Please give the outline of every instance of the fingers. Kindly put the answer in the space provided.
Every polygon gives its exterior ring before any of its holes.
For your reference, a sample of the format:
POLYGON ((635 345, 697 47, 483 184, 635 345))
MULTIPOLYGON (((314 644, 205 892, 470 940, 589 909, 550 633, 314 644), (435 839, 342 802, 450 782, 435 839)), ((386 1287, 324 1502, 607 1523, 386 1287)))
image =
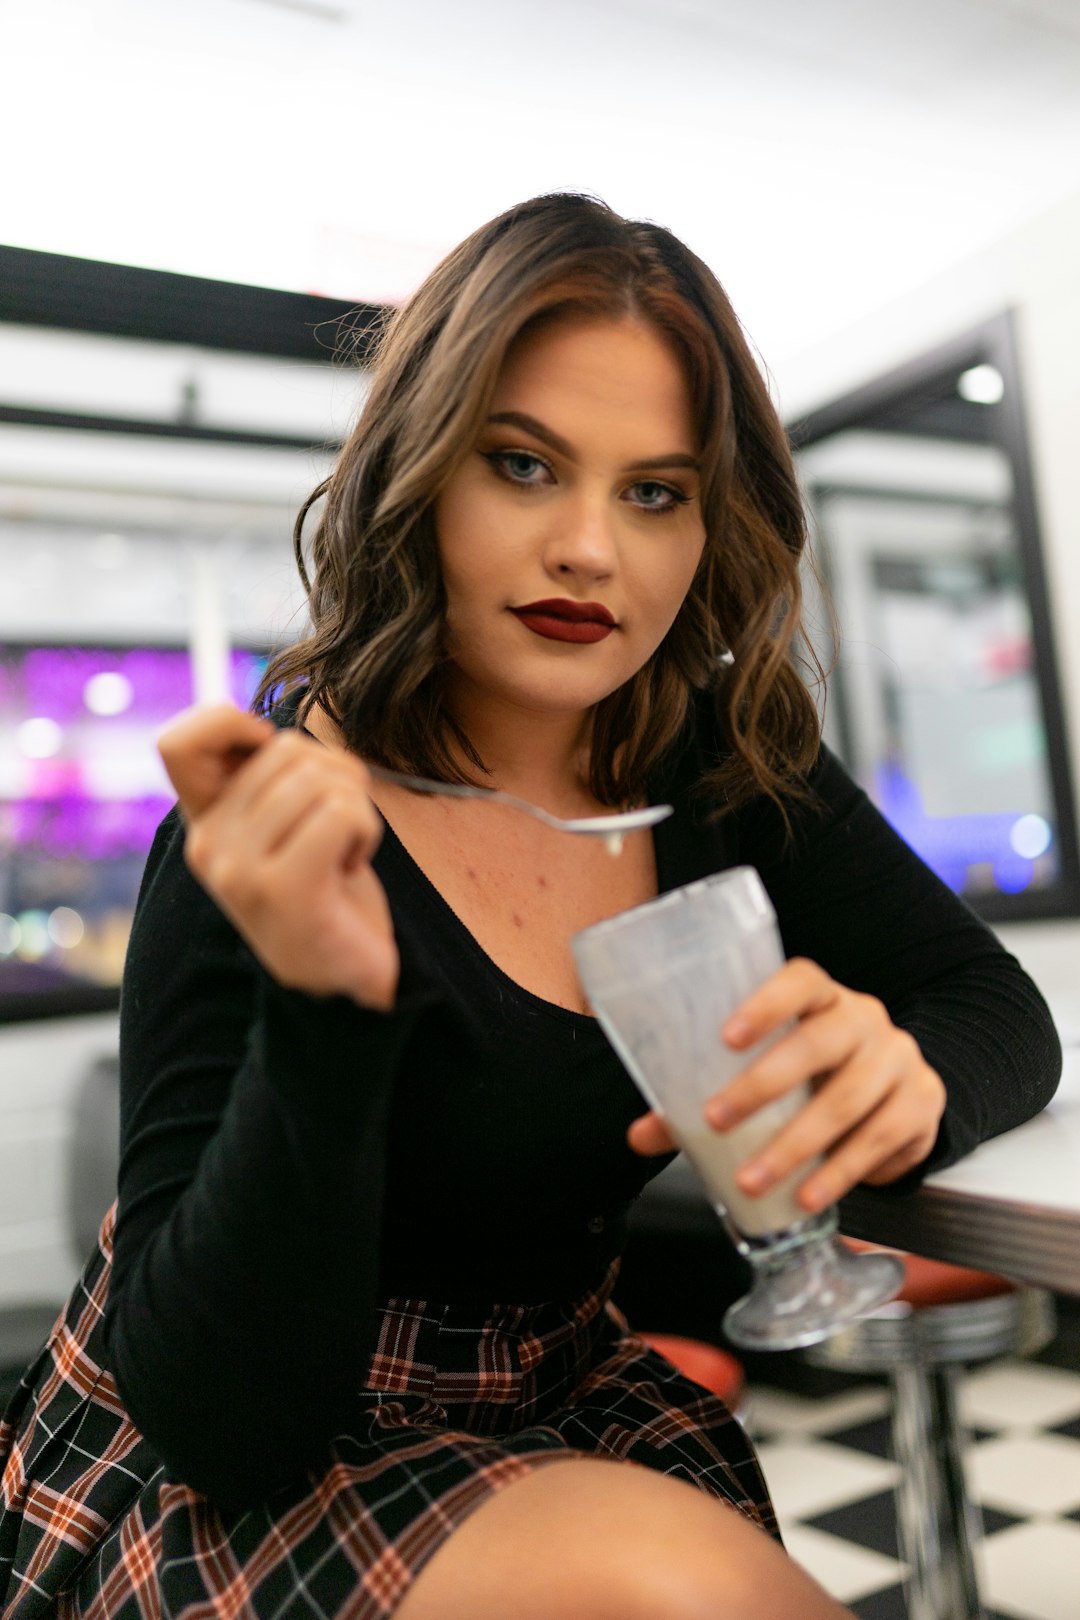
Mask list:
MULTIPOLYGON (((769 1101, 773 1101, 818 1076, 835 1072, 854 1051, 886 1036, 892 1027, 884 1006, 874 998, 844 991, 831 980, 828 995, 811 986, 813 994, 800 1004, 790 992, 774 1006, 782 1009, 790 1027, 723 1089, 709 1104, 705 1116, 717 1128, 731 1128, 769 1101)), ((777 1026, 770 1021, 766 1034, 776 1034, 777 1026)))
POLYGON ((313 879, 330 867, 349 872, 370 861, 381 837, 381 821, 370 800, 352 790, 352 783, 329 784, 326 790, 298 806, 298 815, 286 831, 268 863, 268 870, 272 878, 277 867, 288 866, 290 880, 302 895, 309 878, 313 879))
POLYGON ((673 1151, 677 1146, 663 1117, 653 1111, 633 1121, 627 1132, 627 1141, 632 1150, 643 1156, 655 1156, 673 1151))
POLYGON ((835 1001, 841 987, 818 965, 804 958, 792 958, 741 1004, 725 1023, 721 1032, 726 1043, 734 1049, 743 1050, 756 1044, 790 1020, 825 1008, 835 1001))
POLYGON ((845 989, 814 963, 794 958, 752 995, 725 1024, 721 1033, 730 1048, 746 1050, 765 1040, 771 1042, 705 1108, 705 1119, 715 1129, 732 1132, 762 1109, 808 1085, 813 1095, 786 1124, 779 1121, 776 1135, 741 1166, 736 1179, 743 1192, 758 1196, 818 1161, 799 1189, 799 1201, 808 1212, 823 1209, 863 1180, 882 1185, 917 1165, 932 1148, 945 1101, 944 1084, 923 1058, 915 1039, 895 1026, 878 998, 845 989))
POLYGON ((382 838, 383 822, 367 793, 370 778, 363 764, 351 756, 322 749, 317 744, 288 733, 278 735, 247 762, 209 808, 188 827, 185 856, 196 876, 229 908, 257 906, 265 895, 279 897, 287 886, 301 894, 304 885, 336 870, 346 875, 372 858, 382 838))
POLYGON ((886 1049, 861 1055, 821 1087, 811 1101, 762 1150, 738 1170, 738 1185, 753 1196, 764 1193, 799 1169, 820 1158, 824 1161, 802 1182, 798 1200, 809 1212, 823 1209, 864 1180, 882 1184, 916 1165, 933 1146, 944 1101, 944 1088, 939 1078, 920 1058, 916 1064, 907 1062, 906 1044, 909 1038, 896 1030, 897 1040, 886 1049))
POLYGON ((158 737, 158 746, 165 768, 176 791, 185 820, 189 821, 203 812, 218 796, 242 763, 277 734, 272 721, 249 714, 231 705, 216 705, 187 711, 172 722, 158 737))
POLYGON ((911 1098, 898 1088, 828 1157, 822 1167, 806 1179, 799 1191, 799 1201, 810 1213, 826 1208, 861 1183, 884 1185, 913 1168, 925 1158, 933 1146, 940 1114, 936 1113, 932 1128, 913 1117, 911 1098))
POLYGON ((269 745, 239 773, 228 794, 228 813, 243 825, 249 853, 274 854, 290 841, 303 822, 320 806, 341 803, 349 808, 363 857, 370 858, 381 839, 383 824, 369 796, 370 776, 361 762, 343 752, 331 751, 288 733, 269 745))

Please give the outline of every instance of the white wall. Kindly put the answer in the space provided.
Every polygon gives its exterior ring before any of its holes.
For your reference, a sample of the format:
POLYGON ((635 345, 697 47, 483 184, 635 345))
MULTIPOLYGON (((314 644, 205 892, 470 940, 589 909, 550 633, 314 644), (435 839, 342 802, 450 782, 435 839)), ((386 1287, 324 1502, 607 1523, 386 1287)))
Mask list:
POLYGON ((117 1052, 117 1020, 113 1014, 36 1022, 0 1029, 0 1306, 17 1303, 56 1303, 64 1297, 82 1260, 72 1253, 67 1216, 67 1184, 69 1160, 73 1147, 73 1108, 75 1096, 88 1068, 98 1058, 117 1052))

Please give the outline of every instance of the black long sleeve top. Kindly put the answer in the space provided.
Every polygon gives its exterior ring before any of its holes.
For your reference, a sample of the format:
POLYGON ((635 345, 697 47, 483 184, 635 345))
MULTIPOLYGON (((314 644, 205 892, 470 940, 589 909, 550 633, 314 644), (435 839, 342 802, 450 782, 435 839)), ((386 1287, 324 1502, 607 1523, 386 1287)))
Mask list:
MULTIPOLYGON (((624 1244, 627 1206, 665 1162, 633 1154, 624 1132, 645 1106, 595 1020, 548 1003, 517 985, 488 958, 388 828, 373 863, 389 897, 403 965, 396 1005, 387 1013, 283 988, 266 974, 183 862, 183 828, 174 809, 161 825, 148 860, 128 953, 121 1005, 121 1154, 118 1220, 106 1325, 109 1360, 127 1410, 174 1476, 228 1507, 252 1503, 319 1461, 362 1385, 378 1301, 394 1295, 447 1301, 544 1300, 590 1287, 624 1244)), ((1061 1050, 1040 993, 992 934, 909 850, 825 749, 810 779, 815 802, 793 808, 790 838, 774 802, 761 797, 711 823, 689 791, 720 747, 702 704, 682 744, 653 787, 677 812, 654 830, 660 892, 737 863, 756 866, 775 905, 787 954, 812 957, 842 984, 878 995, 943 1077, 949 1096, 934 1151, 905 1186, 1036 1113, 1054 1094, 1061 1050)))

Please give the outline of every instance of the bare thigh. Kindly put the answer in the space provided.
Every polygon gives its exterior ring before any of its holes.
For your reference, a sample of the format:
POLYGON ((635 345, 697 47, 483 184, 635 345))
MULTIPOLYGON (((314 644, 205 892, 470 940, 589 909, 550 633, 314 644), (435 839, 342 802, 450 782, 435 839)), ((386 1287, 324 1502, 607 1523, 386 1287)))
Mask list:
POLYGON ((633 1465, 590 1458, 549 1462, 500 1491, 472 1513, 425 1566, 396 1612, 396 1620, 581 1620, 842 1620, 852 1620, 851 1612, 829 1597, 772 1539, 735 1509, 688 1484, 633 1465))

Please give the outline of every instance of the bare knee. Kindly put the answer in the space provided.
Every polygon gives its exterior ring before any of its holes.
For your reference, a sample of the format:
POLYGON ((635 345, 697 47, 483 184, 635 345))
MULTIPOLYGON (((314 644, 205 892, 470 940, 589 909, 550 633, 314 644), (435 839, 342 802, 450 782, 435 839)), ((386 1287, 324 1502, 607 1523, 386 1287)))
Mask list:
POLYGON ((772 1539, 735 1510, 688 1485, 630 1466, 602 1460, 569 1459, 548 1464, 503 1490, 473 1513, 430 1561, 399 1608, 399 1620, 504 1620, 509 1612, 518 1620, 793 1620, 850 1620, 849 1612, 826 1595, 772 1539))

